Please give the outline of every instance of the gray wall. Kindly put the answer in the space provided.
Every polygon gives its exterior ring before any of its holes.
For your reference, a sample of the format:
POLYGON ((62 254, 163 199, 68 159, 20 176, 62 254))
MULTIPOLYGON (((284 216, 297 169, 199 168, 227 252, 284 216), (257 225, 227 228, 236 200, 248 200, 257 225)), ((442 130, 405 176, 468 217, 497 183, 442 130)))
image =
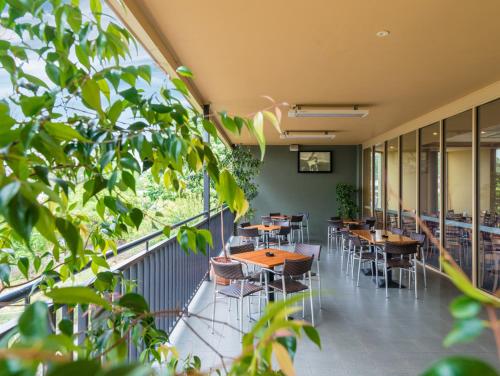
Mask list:
MULTIPOLYGON (((326 241, 326 219, 337 214, 337 205, 335 195, 335 188, 337 183, 348 183, 359 187, 360 159, 360 146, 301 146, 300 150, 304 151, 313 150, 331 150, 333 154, 333 173, 307 174, 297 172, 297 152, 290 152, 288 146, 267 146, 264 162, 261 172, 256 181, 259 186, 259 194, 251 204, 256 211, 256 216, 252 222, 259 222, 261 215, 267 215, 271 212, 280 212, 286 214, 292 214, 302 211, 309 211, 310 215, 309 224, 310 228, 311 242, 326 241)), ((254 148, 254 153, 258 156, 258 149, 254 148)))

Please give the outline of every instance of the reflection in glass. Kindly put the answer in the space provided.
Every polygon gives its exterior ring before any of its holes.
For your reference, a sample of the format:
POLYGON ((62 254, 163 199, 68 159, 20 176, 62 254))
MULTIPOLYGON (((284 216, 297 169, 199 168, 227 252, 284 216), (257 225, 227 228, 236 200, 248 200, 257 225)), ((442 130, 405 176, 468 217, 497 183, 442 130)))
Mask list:
POLYGON ((384 143, 375 146, 374 163, 374 202, 376 225, 377 228, 383 228, 383 183, 383 175, 384 153, 384 143))
POLYGON ((473 172, 472 167, 472 111, 469 110, 444 120, 446 148, 446 175, 445 208, 445 231, 444 235, 445 247, 465 273, 470 277, 472 273, 472 252, 471 243, 472 221, 472 204, 473 200, 472 191, 473 172))
POLYGON ((387 142, 387 185, 386 189, 387 205, 386 224, 386 228, 397 227, 399 222, 398 216, 399 206, 399 154, 398 150, 399 146, 397 137, 387 142))
POLYGON ((494 293, 499 288, 500 278, 500 194, 500 99, 478 107, 478 114, 479 140, 480 141, 479 158, 479 194, 480 198, 479 209, 480 216, 479 223, 480 228, 479 237, 478 270, 478 287, 494 293))
POLYGON ((405 231, 406 235, 416 231, 416 222, 415 220, 416 206, 416 133, 415 131, 402 136, 401 153, 402 194, 402 227, 405 231))
POLYGON ((363 207, 362 216, 371 216, 371 159, 372 161, 371 154, 371 148, 363 149, 363 207))
MULTIPOLYGON (((422 224, 426 226, 435 239, 439 240, 440 183, 441 174, 440 167, 440 131, 439 122, 420 129, 420 208, 422 224)), ((425 253, 426 263, 439 269, 439 249, 427 238, 425 245, 425 253)))

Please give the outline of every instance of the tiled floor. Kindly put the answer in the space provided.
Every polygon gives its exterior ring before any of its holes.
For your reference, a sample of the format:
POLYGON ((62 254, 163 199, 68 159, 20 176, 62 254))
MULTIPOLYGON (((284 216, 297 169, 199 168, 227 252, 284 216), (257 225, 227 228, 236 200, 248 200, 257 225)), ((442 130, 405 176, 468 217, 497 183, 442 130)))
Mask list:
MULTIPOLYGON (((300 342, 295 362, 297 374, 305 376, 326 375, 418 375, 434 361, 448 355, 465 354, 482 358, 499 367, 492 332, 487 332, 472 344, 455 346, 447 349, 442 346, 442 340, 451 328, 453 322, 448 311, 448 304, 458 293, 448 280, 436 273, 428 272, 428 289, 424 290, 422 282, 419 291, 419 299, 415 300, 413 291, 390 289, 390 298, 386 300, 384 289, 376 289, 370 278, 362 275, 360 285, 356 287, 355 282, 340 271, 340 256, 334 251, 328 254, 324 246, 321 263, 321 270, 323 286, 323 308, 320 312, 315 300, 317 326, 324 346, 321 351, 305 338, 300 342)), ((240 350, 239 335, 232 329, 221 324, 217 325, 215 334, 211 334, 210 322, 191 316, 186 322, 223 355, 230 357, 237 355, 240 350)), ((204 371, 222 363, 217 355, 184 324, 180 323, 171 337, 182 355, 192 353, 201 356, 204 371)), ((192 304, 191 311, 209 318, 211 314, 212 285, 207 281, 192 304)), ((225 299, 217 302, 217 319, 237 326, 235 304, 230 312, 225 299)))

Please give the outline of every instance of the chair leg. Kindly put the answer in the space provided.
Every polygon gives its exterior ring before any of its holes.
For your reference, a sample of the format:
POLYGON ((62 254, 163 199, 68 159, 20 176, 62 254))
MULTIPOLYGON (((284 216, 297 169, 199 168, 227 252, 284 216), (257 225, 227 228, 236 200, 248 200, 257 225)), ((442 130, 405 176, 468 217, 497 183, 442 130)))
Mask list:
POLYGON ((240 340, 242 339, 243 333, 243 297, 239 298, 239 314, 240 324, 239 322, 240 330, 240 340))
POLYGON ((315 326, 314 317, 313 299, 312 288, 312 282, 310 272, 309 273, 309 289, 310 295, 309 293, 311 312, 311 322, 313 327, 315 326))
POLYGON ((317 268, 318 286, 318 290, 319 306, 320 311, 322 308, 321 289, 321 285, 320 268, 318 261, 317 263, 317 268))
POLYGON ((361 267, 361 260, 362 259, 358 260, 358 265, 357 278, 357 282, 356 286, 360 287, 359 286, 360 271, 361 267))
POLYGON ((423 270, 424 282, 424 288, 427 289, 427 285, 426 268, 425 253, 421 248, 421 254, 423 270))
POLYGON ((351 276, 353 280, 354 278, 354 273, 353 275, 354 270, 354 266, 355 254, 355 250, 356 252, 355 247, 352 255, 351 266, 351 276))
POLYGON ((417 258, 415 253, 414 258, 414 264, 413 268, 415 284, 415 299, 418 299, 418 295, 417 276, 418 272, 417 271, 417 258))
POLYGON ((389 298, 388 291, 388 287, 387 270, 387 257, 385 253, 384 255, 384 270, 385 288, 386 298, 389 298))

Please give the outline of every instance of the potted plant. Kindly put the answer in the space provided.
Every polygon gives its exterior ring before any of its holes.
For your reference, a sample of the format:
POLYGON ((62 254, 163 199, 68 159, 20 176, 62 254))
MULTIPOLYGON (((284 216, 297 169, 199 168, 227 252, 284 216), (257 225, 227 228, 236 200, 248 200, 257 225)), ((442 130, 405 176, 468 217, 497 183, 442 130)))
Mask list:
POLYGON ((358 190, 352 184, 342 183, 338 183, 336 187, 336 197, 338 205, 338 215, 343 219, 353 219, 357 217, 358 209, 355 199, 355 196, 358 190))

